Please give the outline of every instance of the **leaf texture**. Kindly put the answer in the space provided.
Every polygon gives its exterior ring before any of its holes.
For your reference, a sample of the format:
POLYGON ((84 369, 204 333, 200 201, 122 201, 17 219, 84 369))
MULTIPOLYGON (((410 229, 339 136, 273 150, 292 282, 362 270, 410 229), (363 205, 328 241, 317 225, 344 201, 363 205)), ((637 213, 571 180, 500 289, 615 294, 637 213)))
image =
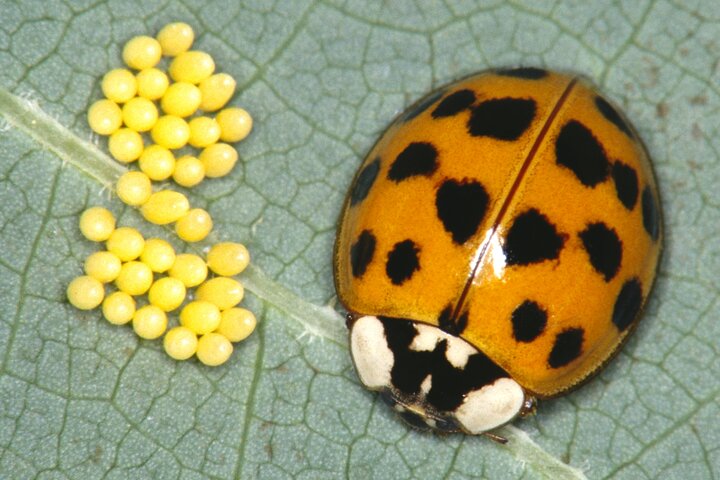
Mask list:
POLYGON ((234 2, 17 2, 0 0, 0 113, 4 119, 0 145, 0 301, 7 309, 0 319, 0 476, 11 478, 273 478, 327 479, 344 478, 720 478, 720 327, 718 305, 720 258, 720 134, 720 72, 717 66, 720 8, 714 1, 569 2, 355 1, 234 2), (667 235, 659 279, 638 331, 614 361, 594 381, 566 397, 541 403, 538 414, 500 431, 511 440, 507 446, 461 435, 433 436, 409 430, 374 395, 361 389, 348 356, 342 315, 334 299, 331 257, 337 218, 352 174, 378 134, 403 108, 433 88, 479 69, 533 64, 585 74, 625 110, 647 144, 659 178, 667 235), (136 34, 154 34, 162 25, 179 19, 194 25, 197 47, 213 54, 219 69, 238 79, 238 93, 232 102, 253 113, 256 131, 238 146, 242 159, 230 177, 205 182, 188 193, 193 204, 209 210, 216 224, 212 240, 237 240, 249 245, 254 266, 242 277, 250 293, 247 302, 261 320, 256 334, 238 346, 229 364, 217 368, 169 360, 158 341, 140 341, 130 329, 110 326, 97 311, 79 312, 66 304, 65 287, 81 270, 84 257, 98 248, 80 237, 77 215, 91 205, 105 205, 118 215, 120 222, 172 241, 179 250, 191 249, 166 229, 149 227, 132 208, 125 208, 107 189, 123 170, 105 156, 105 141, 93 138, 84 118, 88 105, 100 97, 99 80, 108 69, 119 67, 122 44, 136 34))

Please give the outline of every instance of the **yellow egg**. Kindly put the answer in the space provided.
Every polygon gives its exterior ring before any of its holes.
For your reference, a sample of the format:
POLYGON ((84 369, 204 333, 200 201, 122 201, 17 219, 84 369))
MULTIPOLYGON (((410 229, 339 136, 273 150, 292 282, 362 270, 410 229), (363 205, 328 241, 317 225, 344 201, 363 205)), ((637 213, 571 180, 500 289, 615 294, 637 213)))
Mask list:
POLYGON ((132 320, 134 314, 136 309, 136 303, 132 296, 122 291, 116 291, 105 298, 102 305, 102 310, 104 318, 110 323, 116 325, 122 325, 127 323, 132 320))
POLYGON ((152 101, 142 97, 135 97, 124 104, 122 109, 123 123, 129 128, 138 132, 142 132, 149 131, 157 121, 158 117, 158 113, 157 108, 152 101))
POLYGON ((123 59, 127 66, 137 70, 141 70, 153 67, 159 62, 162 53, 160 44, 156 39, 146 36, 136 36, 127 42, 124 47, 122 55, 123 59))
POLYGON ((198 341, 197 336, 193 331, 186 327, 179 326, 171 329, 166 333, 163 342, 165 352, 172 358, 176 360, 185 360, 191 357, 196 353, 198 341))
POLYGON ((154 144, 146 147, 139 159, 139 167, 152 181, 161 181, 171 177, 174 171, 176 162, 174 154, 167 148, 160 145, 154 144))
POLYGON ((172 149, 179 149, 186 145, 190 135, 190 130, 187 122, 179 117, 171 115, 166 115, 159 118, 151 131, 151 135, 154 142, 167 148, 172 149))
POLYGON ((202 283, 207 277, 207 267, 205 261, 197 255, 184 253, 177 255, 174 263, 169 271, 169 275, 182 281, 188 288, 196 286, 202 283))
POLYGON ((186 214, 189 210, 189 201, 182 193, 170 190, 164 190, 153 193, 148 200, 141 208, 141 213, 146 220, 154 224, 163 225, 175 222, 186 214))
POLYGON ((106 73, 103 78, 101 86, 104 96, 115 103, 123 103, 134 97, 137 91, 137 82, 135 77, 129 70, 123 69, 115 69, 106 73))
POLYGON ((122 163, 129 163, 138 159, 142 153, 144 146, 142 137, 138 132, 129 128, 120 128, 110 135, 108 143, 108 148, 112 157, 122 163))
POLYGON ((118 196, 125 204, 133 206, 139 206, 143 204, 149 199, 152 192, 151 180, 145 173, 136 171, 129 171, 122 175, 118 181, 116 187, 116 192, 118 196))
POLYGON ((221 312, 221 321, 215 332, 224 336, 232 342, 238 342, 243 340, 249 336, 256 328, 257 322, 255 315, 249 310, 242 308, 229 308, 221 312))
POLYGON ((203 209, 197 208, 190 210, 186 215, 177 220, 175 227, 177 235, 182 239, 188 242, 197 242, 205 239, 212 229, 213 225, 212 219, 209 213, 203 209))
POLYGON ((155 339, 163 335, 167 327, 167 316, 165 312, 159 308, 153 305, 147 305, 137 310, 133 317, 133 328, 136 334, 142 338, 147 339, 155 339))
POLYGON ((93 131, 101 135, 110 135, 120 128, 122 124, 122 109, 114 102, 107 99, 103 99, 94 102, 88 111, 88 124, 93 131))
POLYGON ((167 241, 157 238, 152 238, 145 241, 145 245, 141 255, 140 260, 147 265, 154 272, 161 273, 165 272, 171 268, 176 260, 176 256, 174 248, 167 241))
POLYGON ((197 288, 195 296, 196 299, 210 302, 217 306, 221 311, 236 306, 242 299, 244 295, 244 289, 241 283, 233 278, 225 277, 215 277, 205 282, 197 288))
POLYGON ((161 100, 161 107, 166 114, 181 117, 188 117, 196 112, 201 102, 201 92, 197 86, 186 82, 178 82, 170 85, 161 100))
POLYGON ((211 178, 221 177, 226 175, 231 171, 238 159, 238 152, 231 146, 224 143, 215 143, 205 148, 201 153, 199 157, 205 169, 205 176, 211 178))
POLYGON ((189 123, 190 135, 188 142, 191 146, 198 148, 204 148, 217 142, 220 136, 220 127, 218 123, 215 119, 208 117, 201 116, 192 119, 189 123))
POLYGON ((123 264, 120 273, 115 281, 115 284, 119 290, 133 296, 143 295, 148 291, 152 284, 153 280, 153 274, 149 267, 142 262, 136 261, 130 261, 123 264))
POLYGON ((229 242, 222 242, 212 246, 207 255, 207 263, 209 267, 214 273, 224 276, 233 276, 242 272, 248 266, 250 259, 249 252, 245 246, 239 243, 229 242))
POLYGON ((224 109, 217 114, 216 119, 221 129, 220 139, 224 142, 238 142, 246 138, 252 129, 253 123, 252 118, 248 112, 241 108, 232 107, 224 109))
POLYGON ((227 362, 233 351, 233 347, 229 340, 222 335, 215 333, 209 333, 202 336, 198 341, 196 356, 204 364, 208 366, 217 366, 227 362))
POLYGON ((67 296, 70 303, 75 307, 81 310, 90 310, 97 307, 103 301, 104 295, 104 287, 102 283, 93 277, 87 276, 79 276, 71 281, 67 288, 67 296))
POLYGON ((182 22, 176 22, 164 26, 157 35, 157 39, 161 45, 163 55, 170 56, 175 56, 188 50, 191 46, 194 40, 194 33, 191 26, 182 22))
POLYGON ((81 232, 86 239, 93 241, 98 242, 107 240, 115 229, 115 218, 110 211, 102 207, 92 207, 85 210, 80 217, 79 226, 81 232))
POLYGON ((221 313, 217 306, 207 301, 196 300, 189 303, 181 310, 180 317, 180 324, 188 328, 199 335, 211 332, 217 328, 221 320, 221 313))
POLYGON ((136 75, 137 87, 137 95, 138 95, 149 100, 158 100, 164 95, 169 85, 169 80, 165 72, 156 68, 149 68, 141 71, 136 75))
POLYGON ((186 289, 183 283, 179 279, 171 277, 164 277, 153 283, 148 292, 148 300, 151 304, 156 306, 167 312, 174 310, 180 306, 184 300, 186 295, 186 289))
POLYGON ((203 80, 199 85, 202 96, 202 101, 200 107, 201 110, 208 112, 216 111, 224 107, 233 95, 236 87, 236 82, 233 77, 225 73, 217 73, 203 80))
POLYGON ((121 261, 126 262, 138 258, 142 252, 144 247, 144 239, 138 230, 130 227, 120 227, 113 231, 106 243, 106 247, 108 251, 116 255, 121 261))
POLYGON ((204 178, 205 174, 204 166, 201 161, 197 158, 189 155, 185 155, 177 160, 174 172, 173 173, 173 180, 178 184, 185 187, 192 187, 201 183, 204 178))
POLYGON ((194 84, 198 84, 205 79, 211 76, 215 68, 214 60, 209 54, 199 51, 185 51, 177 55, 170 64, 169 69, 169 74, 171 78, 177 82, 186 82, 194 84))
POLYGON ((110 252, 106 251, 98 251, 88 256, 84 263, 84 270, 86 274, 96 279, 102 283, 106 283, 111 282, 116 279, 120 272, 122 264, 121 260, 117 256, 110 252))

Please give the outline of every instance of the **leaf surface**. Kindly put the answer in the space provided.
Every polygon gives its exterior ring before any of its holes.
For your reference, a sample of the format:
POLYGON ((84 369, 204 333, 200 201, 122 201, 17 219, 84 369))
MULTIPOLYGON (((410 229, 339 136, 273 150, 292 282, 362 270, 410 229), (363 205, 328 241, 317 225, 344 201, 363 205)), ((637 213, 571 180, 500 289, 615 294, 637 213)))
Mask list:
POLYGON ((363 1, 240 2, 221 0, 205 4, 189 2, 1 2, 0 10, 0 112, 7 122, 0 138, 0 301, 8 309, 0 318, 0 471, 10 478, 463 478, 710 478, 720 476, 720 324, 717 320, 720 261, 720 157, 720 71, 717 66, 720 8, 714 1, 565 2, 363 1), (347 352, 343 319, 334 301, 331 256, 337 217, 354 170, 379 133, 403 108, 433 88, 479 69, 515 65, 537 65, 586 74, 626 111, 649 147, 661 187, 667 238, 659 279, 638 331, 614 361, 594 381, 566 397, 541 403, 538 415, 501 430, 511 441, 504 447, 482 438, 425 435, 408 429, 374 395, 360 388, 347 352), (209 210, 216 224, 212 240, 237 240, 249 245, 254 266, 242 277, 250 293, 247 302, 261 320, 256 334, 238 346, 229 364, 215 369, 168 359, 157 341, 140 341, 129 329, 110 326, 97 311, 81 313, 66 304, 65 287, 81 270, 84 257, 98 248, 80 237, 77 215, 91 205, 107 205, 125 225, 139 226, 147 236, 161 236, 188 250, 169 230, 149 227, 133 209, 123 207, 107 188, 122 170, 108 161, 103 140, 95 147, 84 116, 89 105, 100 97, 99 80, 106 70, 120 66, 121 45, 135 34, 154 34, 164 23, 186 20, 197 30, 196 47, 212 53, 219 68, 237 78, 240 90, 232 102, 253 113, 256 131, 238 147, 243 160, 229 177, 205 182, 190 192, 191 203, 209 210))

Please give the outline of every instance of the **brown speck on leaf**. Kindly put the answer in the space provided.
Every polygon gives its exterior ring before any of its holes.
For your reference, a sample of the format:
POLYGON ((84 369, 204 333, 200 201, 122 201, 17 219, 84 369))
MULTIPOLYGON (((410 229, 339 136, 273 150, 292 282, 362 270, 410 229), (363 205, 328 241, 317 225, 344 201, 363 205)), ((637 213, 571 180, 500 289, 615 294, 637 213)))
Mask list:
POLYGON ((708 100, 707 96, 703 94, 700 94, 695 96, 691 97, 690 102, 691 105, 706 105, 708 101, 708 100))
POLYGON ((92 455, 91 454, 91 459, 92 463, 97 464, 101 463, 102 459, 103 452, 103 448, 99 445, 95 447, 95 448, 92 455))
POLYGON ((273 460, 273 448, 271 444, 270 443, 266 443, 268 444, 265 444, 264 449, 266 453, 271 461, 273 460))
POLYGON ((660 118, 664 118, 668 115, 669 108, 666 103, 662 102, 661 102, 656 105, 656 112, 658 117, 660 118))
POLYGON ((697 123, 694 123, 692 127, 692 135, 694 139, 699 140, 703 139, 704 135, 701 129, 697 123))
POLYGON ((646 66, 646 75, 644 75, 645 80, 644 85, 647 87, 653 87, 658 84, 658 80, 660 76, 660 68, 656 65, 654 65, 650 59, 643 59, 646 66))

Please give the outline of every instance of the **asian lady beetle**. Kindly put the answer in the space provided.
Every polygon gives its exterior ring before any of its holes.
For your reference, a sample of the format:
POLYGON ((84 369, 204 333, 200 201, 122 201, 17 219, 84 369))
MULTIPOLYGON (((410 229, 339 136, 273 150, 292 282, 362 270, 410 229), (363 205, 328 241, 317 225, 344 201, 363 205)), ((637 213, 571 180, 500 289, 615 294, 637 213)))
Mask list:
POLYGON ((441 88, 410 107, 381 136, 358 171, 346 199, 335 246, 334 273, 338 297, 347 309, 352 357, 360 379, 367 388, 378 391, 413 426, 482 434, 534 409, 535 398, 550 398, 567 392, 601 369, 633 330, 653 284, 662 242, 662 227, 657 186, 647 152, 632 126, 596 89, 580 78, 535 68, 482 72, 441 88))

